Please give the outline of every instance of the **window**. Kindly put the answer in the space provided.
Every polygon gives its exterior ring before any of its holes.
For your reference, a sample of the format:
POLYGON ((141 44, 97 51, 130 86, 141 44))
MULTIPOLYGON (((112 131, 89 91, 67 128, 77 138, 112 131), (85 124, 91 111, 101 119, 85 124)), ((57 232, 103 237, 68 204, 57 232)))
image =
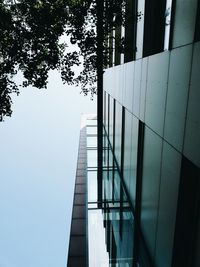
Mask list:
POLYGON ((115 66, 120 64, 121 62, 120 63, 121 53, 120 49, 121 37, 121 24, 119 27, 118 25, 115 29, 115 66))
POLYGON ((145 8, 144 29, 143 50, 143 57, 144 57, 161 52, 164 50, 165 28, 165 16, 166 4, 166 0, 154 0, 152 1, 145 1, 145 8))
POLYGON ((135 56, 136 48, 136 8, 136 0, 126 0, 125 15, 125 34, 124 53, 124 63, 134 60, 135 56))
POLYGON ((88 186, 88 202, 97 202, 97 171, 88 171, 87 176, 88 182, 87 180, 88 186))

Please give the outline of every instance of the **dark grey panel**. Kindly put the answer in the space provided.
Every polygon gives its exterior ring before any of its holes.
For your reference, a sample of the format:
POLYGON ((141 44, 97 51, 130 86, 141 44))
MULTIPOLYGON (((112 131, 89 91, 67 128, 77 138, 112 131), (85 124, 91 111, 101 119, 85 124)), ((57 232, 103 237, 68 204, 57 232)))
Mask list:
POLYGON ((117 162, 119 166, 120 169, 121 167, 121 153, 122 135, 122 107, 116 100, 116 104, 115 121, 115 151, 114 151, 117 162))
POLYGON ((69 255, 72 256, 77 256, 77 257, 81 256, 85 256, 86 254, 86 236, 75 236, 71 235, 70 238, 69 255))
POLYGON ((200 168, 200 92, 199 88, 200 80, 200 42, 194 44, 193 57, 192 68, 190 85, 189 94, 188 109, 187 111, 186 128, 184 144, 184 155, 200 168))
POLYGON ((145 123, 152 129, 157 133, 163 137, 164 120, 165 112, 166 94, 167 90, 168 74, 169 52, 164 52, 159 54, 149 57, 148 68, 147 81, 146 102, 145 119, 145 123))
POLYGON ((72 216, 73 219, 82 218, 86 218, 86 206, 84 205, 74 205, 73 209, 72 216))
POLYGON ((86 202, 86 194, 75 194, 74 200, 74 204, 77 205, 84 205, 86 202))
POLYGON ((124 169, 123 167, 124 173, 124 181, 127 189, 131 188, 130 187, 130 181, 131 177, 130 173, 131 169, 131 150, 132 132, 132 114, 130 113, 126 110, 125 113, 125 133, 124 150, 124 169))
POLYGON ((133 116, 132 117, 132 130, 131 147, 131 156, 130 173, 130 183, 128 191, 130 196, 131 201, 133 206, 135 206, 136 187, 136 179, 137 165, 137 161, 138 137, 138 124, 139 122, 137 118, 133 116))
POLYGON ((67 267, 86 267, 87 257, 87 249, 86 226, 86 185, 87 171, 86 173, 87 166, 87 162, 86 139, 86 126, 81 131, 80 137, 79 150, 78 160, 77 165, 75 185, 74 199, 72 217, 70 239, 68 256, 68 260, 67 267))
POLYGON ((79 176, 77 177, 76 178, 76 184, 85 184, 86 182, 86 177, 84 176, 79 176))
POLYGON ((157 232, 156 249, 155 258, 156 266, 167 267, 171 266, 173 246, 174 234, 176 217, 178 194, 179 182, 180 178, 181 156, 177 151, 165 142, 164 143, 163 147, 162 166, 161 174, 160 195, 159 204, 158 225, 157 232))
POLYGON ((77 170, 76 175, 77 176, 86 176, 86 170, 84 169, 80 169, 82 170, 77 170))
POLYGON ((74 219, 73 217, 71 229, 71 234, 74 235, 81 235, 85 233, 86 229, 86 220, 84 219, 74 219))
POLYGON ((86 267, 86 258, 84 257, 69 257, 68 262, 68 263, 67 267, 86 267))
POLYGON ((84 184, 76 184, 75 189, 75 193, 82 193, 82 194, 86 192, 86 185, 84 184))
POLYGON ((183 139, 186 115, 188 95, 189 84, 190 78, 190 73, 192 57, 192 45, 188 45, 171 51, 170 58, 169 75, 168 84, 167 99, 165 121, 164 136, 167 141, 171 144, 178 150, 182 152, 183 139))
POLYGON ((143 56, 145 57, 154 54, 158 53, 164 50, 164 45, 165 23, 165 16, 166 0, 156 0, 152 1, 145 1, 144 24, 144 33, 143 52, 143 56))
POLYGON ((79 164, 77 166, 77 170, 85 170, 87 166, 85 162, 81 163, 80 161, 79 164))
POLYGON ((196 236, 198 228, 198 220, 200 205, 200 169, 185 157, 182 157, 181 170, 181 174, 179 186, 179 190, 177 210, 175 232, 174 243, 173 256, 172 267, 189 267, 194 266, 194 258, 196 242, 196 236))
POLYGON ((200 265, 200 252, 199 254, 200 250, 200 213, 198 216, 197 230, 196 239, 196 246, 194 260, 194 267, 199 267, 200 265))
POLYGON ((176 47, 185 45, 193 42, 194 38, 195 31, 195 27, 197 7, 197 1, 199 0, 176 0, 175 3, 175 10, 174 21, 173 36, 172 47, 174 48, 176 47))
POLYGON ((86 157, 87 156, 78 158, 78 160, 79 164, 83 164, 83 162, 86 166, 86 157))
POLYGON ((143 172, 142 183, 142 187, 141 210, 141 226, 147 246, 152 258, 154 257, 155 250, 156 234, 158 210, 159 195, 160 177, 161 156, 162 144, 162 139, 152 131, 149 128, 145 127, 144 144, 143 172))

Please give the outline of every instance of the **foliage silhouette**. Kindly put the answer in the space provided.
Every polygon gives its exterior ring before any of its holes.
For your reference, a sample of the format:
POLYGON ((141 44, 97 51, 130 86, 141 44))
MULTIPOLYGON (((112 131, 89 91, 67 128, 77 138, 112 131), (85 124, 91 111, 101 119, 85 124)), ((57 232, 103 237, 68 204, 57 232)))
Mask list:
MULTIPOLYGON (((96 12, 96 0, 83 1, 79 0, 0 0, 0 104, 0 120, 3 120, 4 116, 11 116, 12 112, 11 106, 12 102, 11 95, 13 93, 19 94, 20 87, 26 87, 30 85, 39 88, 47 88, 49 70, 57 69, 60 72, 63 82, 69 84, 81 85, 82 90, 85 95, 90 92, 92 97, 96 92, 96 82, 97 78, 96 71, 96 52, 97 46, 96 25, 97 21, 96 12), (68 52, 66 42, 60 42, 61 38, 64 34, 70 37, 71 44, 75 44, 79 47, 79 51, 68 52), (16 83, 14 77, 19 71, 24 75, 21 84, 16 83), (73 66, 78 66, 83 63, 83 69, 77 77, 73 70, 73 66)), ((123 0, 106 0, 104 14, 104 27, 102 30, 105 36, 104 53, 104 65, 108 65, 108 59, 107 54, 110 53, 106 45, 107 41, 106 37, 117 24, 122 24, 123 16, 122 10, 123 0), (112 20, 117 13, 117 20, 112 20)))

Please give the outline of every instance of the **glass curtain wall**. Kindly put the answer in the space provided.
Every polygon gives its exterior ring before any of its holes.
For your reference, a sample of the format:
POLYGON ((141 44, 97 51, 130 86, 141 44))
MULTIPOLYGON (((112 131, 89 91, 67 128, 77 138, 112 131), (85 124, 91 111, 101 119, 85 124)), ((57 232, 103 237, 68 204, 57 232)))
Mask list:
POLYGON ((105 237, 105 230, 103 224, 103 220, 102 209, 98 209, 98 200, 97 169, 97 121, 96 117, 92 117, 87 119, 87 178, 88 212, 87 216, 88 218, 88 242, 89 266, 94 266, 98 267, 105 266, 105 267, 109 266, 109 257, 106 249, 105 242, 106 244, 105 237))
POLYGON ((107 114, 104 114, 105 118, 104 125, 104 137, 105 141, 104 154, 105 161, 104 162, 103 188, 104 192, 103 196, 104 207, 103 211, 104 217, 104 224, 106 231, 106 244, 109 255, 109 266, 133 266, 134 262, 133 252, 134 228, 134 218, 129 197, 124 183, 123 176, 124 132, 125 131, 124 127, 125 111, 121 105, 109 95, 107 94, 108 102, 104 104, 108 106, 103 111, 107 110, 107 114))
POLYGON ((103 160, 103 195, 102 208, 98 208, 97 175, 97 136, 96 132, 97 124, 97 119, 87 119, 87 151, 88 171, 87 177, 88 183, 87 187, 88 193, 88 216, 89 264, 90 267, 125 266, 133 266, 133 246, 134 224, 134 218, 123 182, 121 176, 118 163, 113 153, 113 148, 110 142, 112 138, 112 145, 115 141, 114 132, 116 132, 117 140, 117 144, 116 148, 120 156, 121 142, 122 117, 122 108, 115 103, 108 94, 106 97, 107 108, 103 109, 105 114, 104 119, 104 137, 103 160), (108 107, 114 108, 115 104, 117 106, 117 110, 116 114, 113 109, 110 115, 108 107), (119 123, 113 124, 116 119, 117 114, 120 118, 119 123), (110 130, 111 125, 117 129, 110 130))
POLYGON ((138 186, 138 180, 141 180, 141 173, 137 170, 142 168, 142 157, 138 157, 141 153, 141 146, 144 137, 141 133, 141 126, 142 122, 127 110, 118 102, 104 91, 104 124, 103 173, 103 205, 102 214, 105 233, 106 250, 109 257, 109 266, 115 266, 130 267, 137 266, 138 262, 143 266, 147 267, 151 265, 149 257, 149 253, 139 229, 140 213, 137 209, 141 201, 139 199, 137 195, 142 190, 138 186))
POLYGON ((136 192, 139 192, 137 183, 138 181, 138 167, 142 164, 138 158, 139 145, 143 139, 139 130, 141 122, 132 114, 122 106, 108 94, 104 91, 103 140, 103 160, 102 195, 102 202, 98 203, 98 187, 97 154, 97 118, 87 119, 87 178, 88 183, 87 187, 88 193, 88 213, 89 267, 130 267, 137 266, 138 261, 143 266, 147 267, 150 266, 148 252, 143 238, 139 230, 140 212, 137 212, 137 196, 136 192))

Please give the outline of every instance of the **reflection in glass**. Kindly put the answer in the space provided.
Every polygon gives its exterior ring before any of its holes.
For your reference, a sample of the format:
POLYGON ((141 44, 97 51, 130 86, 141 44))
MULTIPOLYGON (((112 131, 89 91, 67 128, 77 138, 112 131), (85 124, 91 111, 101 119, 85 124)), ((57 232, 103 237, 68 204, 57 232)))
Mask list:
POLYGON ((89 266, 92 267, 109 267, 109 258, 108 254, 106 250, 105 241, 105 233, 103 225, 103 221, 102 212, 99 208, 94 210, 88 210, 88 227, 89 247, 89 266))
MULTIPOLYGON (((87 146, 91 148, 87 150, 88 154, 87 158, 88 160, 88 226, 89 248, 89 267, 133 267, 133 258, 134 222, 133 211, 132 211, 126 189, 124 187, 123 178, 120 173, 111 146, 112 135, 113 131, 109 127, 110 139, 109 141, 106 130, 104 133, 103 164, 102 198, 101 206, 98 205, 97 190, 98 186, 97 171, 97 150, 92 148, 95 144, 95 137, 87 136, 87 146)), ((122 108, 117 103, 117 110, 115 118, 118 122, 116 122, 116 140, 118 155, 118 161, 121 156, 121 142, 122 108)), ((91 135, 91 130, 86 132, 91 135)), ((114 113, 107 111, 109 115, 114 113)), ((113 120, 114 119, 110 120, 112 126, 113 120)), ((93 128, 95 127, 87 127, 87 129, 93 128)), ((111 104, 110 107, 115 106, 111 104)))
POLYGON ((103 212, 106 241, 106 247, 109 254, 109 266, 122 266, 129 267, 133 266, 133 255, 134 225, 134 220, 133 213, 131 209, 127 194, 122 181, 117 165, 113 156, 112 150, 108 141, 109 148, 103 152, 106 153, 107 163, 107 168, 104 169, 103 174, 103 212))
POLYGON ((166 3, 165 19, 165 31, 164 46, 164 50, 168 50, 169 48, 170 31, 171 17, 171 16, 172 0, 167 0, 166 3))

